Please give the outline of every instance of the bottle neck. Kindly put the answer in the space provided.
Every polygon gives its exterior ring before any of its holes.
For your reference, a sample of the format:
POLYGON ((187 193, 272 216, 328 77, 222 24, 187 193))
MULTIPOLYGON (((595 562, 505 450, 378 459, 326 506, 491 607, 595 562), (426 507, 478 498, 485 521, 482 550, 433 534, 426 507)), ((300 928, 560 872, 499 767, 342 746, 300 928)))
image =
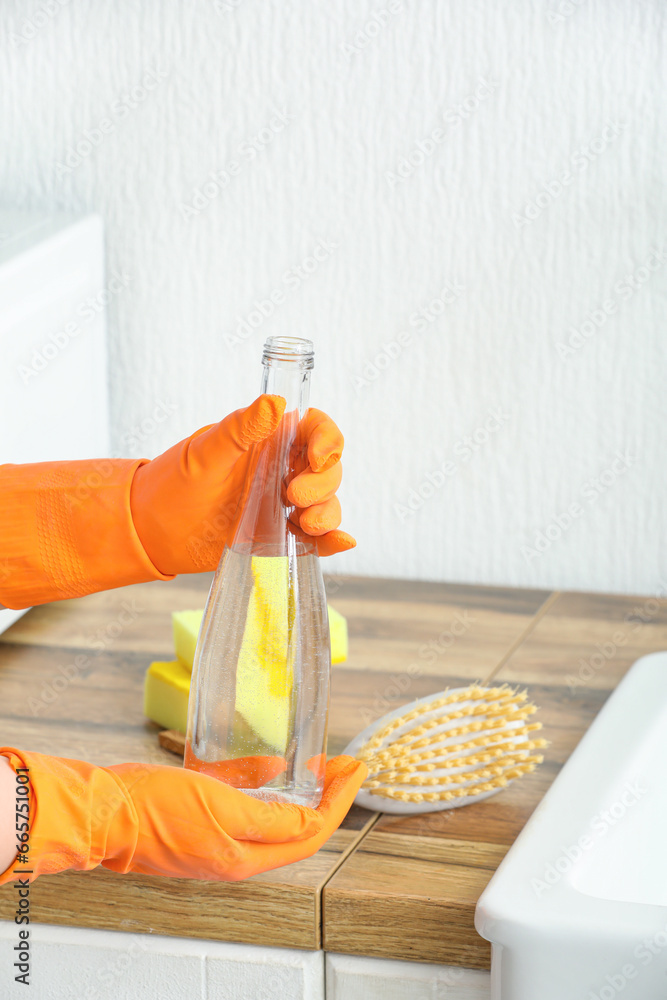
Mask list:
POLYGON ((247 554, 269 556, 301 555, 316 552, 313 540, 294 525, 288 526, 288 519, 293 510, 286 500, 285 483, 296 473, 303 470, 307 464, 307 443, 303 438, 303 420, 309 404, 310 370, 298 361, 264 360, 260 392, 283 396, 286 401, 285 411, 278 426, 270 437, 252 446, 245 484, 237 512, 231 547, 247 554))
POLYGON ((265 362, 263 366, 261 392, 282 396, 286 401, 285 414, 294 413, 296 419, 295 423, 303 417, 308 407, 310 387, 310 370, 300 370, 300 366, 283 362, 275 364, 265 362))

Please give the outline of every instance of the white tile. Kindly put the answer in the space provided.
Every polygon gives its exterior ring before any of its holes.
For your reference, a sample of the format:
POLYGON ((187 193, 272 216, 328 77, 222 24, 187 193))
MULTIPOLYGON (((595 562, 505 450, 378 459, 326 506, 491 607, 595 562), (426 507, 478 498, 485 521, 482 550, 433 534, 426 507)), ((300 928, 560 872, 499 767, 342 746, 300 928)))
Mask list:
POLYGON ((436 964, 386 960, 328 953, 326 957, 326 1000, 490 1000, 490 976, 488 972, 436 964))
POLYGON ((324 1000, 324 952, 293 951, 284 949, 241 946, 237 957, 233 955, 208 956, 206 960, 207 980, 207 1000, 324 1000))
POLYGON ((2 921, 0 925, 0 966, 2 970, 3 1000, 29 996, 45 1000, 189 1000, 204 1000, 204 943, 144 935, 36 924, 30 926, 30 993, 9 974, 10 954, 18 941, 16 925, 2 921))
MULTIPOLYGON (((38 1000, 324 1000, 324 953, 155 935, 132 934, 103 930, 34 924, 30 928, 30 995, 38 1000)), ((0 921, 0 1000, 26 999, 25 986, 14 982, 11 968, 13 947, 18 943, 18 928, 12 922, 0 921)))

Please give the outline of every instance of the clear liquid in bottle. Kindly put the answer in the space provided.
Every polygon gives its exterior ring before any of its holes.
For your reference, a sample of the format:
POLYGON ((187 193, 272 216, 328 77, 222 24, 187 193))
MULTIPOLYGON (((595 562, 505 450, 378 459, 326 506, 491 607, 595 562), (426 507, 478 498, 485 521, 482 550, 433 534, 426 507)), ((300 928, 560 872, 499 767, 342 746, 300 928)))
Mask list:
POLYGON ((265 347, 262 391, 285 396, 287 404, 281 423, 269 440, 253 447, 249 472, 234 527, 215 574, 198 637, 191 684, 185 766, 212 775, 255 797, 316 807, 320 801, 324 775, 329 694, 330 652, 326 596, 315 544, 288 519, 292 509, 286 504, 285 485, 299 461, 302 468, 305 443, 299 440, 300 422, 305 413, 312 358, 311 342, 287 338, 272 338, 265 347))

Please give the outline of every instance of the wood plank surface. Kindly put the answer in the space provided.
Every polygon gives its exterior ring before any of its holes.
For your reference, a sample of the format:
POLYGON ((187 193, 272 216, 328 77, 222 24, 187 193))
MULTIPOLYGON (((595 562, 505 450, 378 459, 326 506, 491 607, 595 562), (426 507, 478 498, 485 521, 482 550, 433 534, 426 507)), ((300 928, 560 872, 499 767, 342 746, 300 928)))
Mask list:
POLYGON ((397 580, 338 577, 328 583, 328 601, 348 619, 349 657, 346 663, 333 666, 329 735, 329 753, 339 753, 363 729, 391 710, 414 699, 455 686, 464 686, 483 679, 496 668, 512 645, 520 640, 549 596, 547 592, 397 580))
POLYGON ((476 900, 505 854, 614 687, 636 659, 649 652, 667 648, 667 600, 569 593, 557 595, 534 620, 519 646, 486 680, 527 686, 531 698, 539 707, 545 737, 551 741, 542 766, 493 798, 458 809, 409 817, 381 815, 355 852, 326 885, 324 893, 325 948, 337 952, 448 963, 488 969, 490 948, 475 932, 473 922, 476 900))
MULTIPOLYGON (((153 658, 173 658, 170 611, 204 606, 210 583, 210 574, 190 577, 185 585, 175 586, 177 581, 148 583, 32 609, 0 637, 0 721, 4 744, 104 765, 132 760, 181 766, 177 757, 158 746, 159 727, 143 716, 143 674, 153 658)), ((375 816, 355 807, 335 834, 314 857, 238 883, 208 882, 117 874, 101 869, 40 877, 31 888, 31 917, 33 921, 312 949, 321 948, 321 887, 375 816)), ((0 918, 13 919, 15 905, 10 884, 0 889, 0 918)))
MULTIPOLYGON (((623 598, 391 580, 333 577, 326 582, 329 602, 349 619, 350 656, 332 671, 329 753, 339 753, 360 730, 394 707, 444 688, 492 678, 528 686, 551 743, 544 766, 489 801, 439 813, 403 818, 353 809, 340 829, 314 858, 238 883, 208 883, 119 875, 101 870, 39 878, 31 891, 32 916, 38 921, 313 949, 321 946, 344 953, 488 967, 488 946, 476 935, 472 922, 476 900, 524 823, 616 683, 638 655, 667 646, 667 602, 649 598, 623 598)), ((178 759, 158 745, 159 728, 144 718, 142 708, 143 675, 151 659, 173 658, 170 611, 204 606, 211 575, 205 574, 174 581, 144 584, 32 609, 0 637, 0 716, 5 744, 106 764, 135 759, 180 766, 178 759)), ((0 888, 0 917, 13 918, 11 887, 0 888)))
MULTIPOLYGON (((348 618, 350 653, 348 662, 332 669, 329 751, 340 752, 359 731, 395 707, 449 687, 463 686, 489 676, 532 626, 536 616, 551 596, 548 592, 391 580, 378 581, 353 578, 340 582, 329 602, 348 618)), ((355 954, 457 964, 472 967, 488 967, 488 945, 479 938, 470 921, 475 902, 506 850, 502 843, 477 849, 471 836, 456 843, 450 838, 439 839, 441 828, 437 815, 431 814, 424 825, 432 831, 428 843, 421 832, 406 838, 401 850, 383 837, 375 837, 377 822, 324 888, 324 948, 355 954), (466 850, 475 858, 461 865, 466 850)))
MULTIPOLYGON (((31 921, 118 930, 134 933, 152 933, 314 950, 321 948, 321 888, 346 851, 361 836, 372 815, 365 810, 352 809, 345 823, 316 855, 303 861, 235 883, 209 882, 135 875, 122 875, 99 868, 84 873, 66 872, 53 876, 41 876, 31 887, 31 921)), ((0 919, 13 919, 16 904, 9 891, 0 891, 0 919)))

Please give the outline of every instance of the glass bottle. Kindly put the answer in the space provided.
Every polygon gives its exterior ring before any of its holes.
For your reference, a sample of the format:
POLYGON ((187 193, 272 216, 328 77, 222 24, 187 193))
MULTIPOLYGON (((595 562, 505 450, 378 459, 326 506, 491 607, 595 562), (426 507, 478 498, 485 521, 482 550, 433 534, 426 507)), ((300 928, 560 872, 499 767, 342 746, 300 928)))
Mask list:
POLYGON ((276 336, 265 342, 261 392, 284 396, 287 406, 278 428, 268 440, 252 445, 245 484, 229 537, 213 580, 198 637, 191 682, 184 766, 215 776, 256 797, 317 807, 321 798, 325 763, 330 667, 330 646, 326 597, 319 560, 313 540, 288 519, 293 510, 285 495, 286 483, 307 464, 301 421, 308 407, 309 386, 314 354, 311 341, 276 336))

